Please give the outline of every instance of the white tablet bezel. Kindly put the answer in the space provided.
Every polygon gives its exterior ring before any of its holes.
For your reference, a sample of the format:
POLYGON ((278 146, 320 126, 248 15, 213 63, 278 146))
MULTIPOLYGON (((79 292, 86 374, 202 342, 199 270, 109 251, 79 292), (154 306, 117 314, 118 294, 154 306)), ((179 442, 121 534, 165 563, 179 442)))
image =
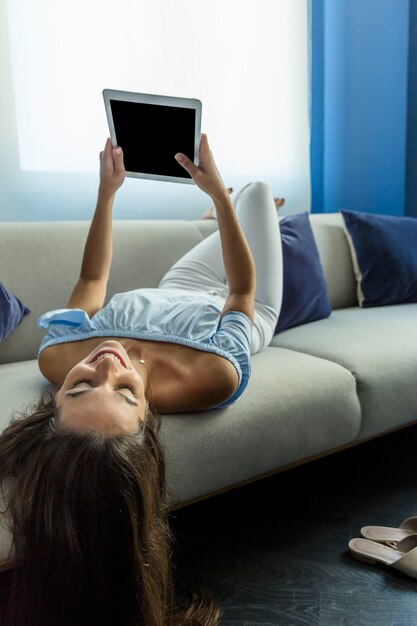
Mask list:
MULTIPOLYGON (((113 119, 110 103, 110 100, 116 100, 139 103, 194 109, 195 113, 194 154, 194 162, 198 167, 199 161, 199 150, 201 134, 201 116, 202 104, 200 100, 196 99, 165 96, 108 89, 103 89, 103 95, 112 144, 113 146, 117 146, 117 139, 113 119)), ((154 174, 126 171, 126 176, 151 180, 160 180, 168 182, 174 182, 191 184, 195 184, 192 178, 168 176, 154 174)))

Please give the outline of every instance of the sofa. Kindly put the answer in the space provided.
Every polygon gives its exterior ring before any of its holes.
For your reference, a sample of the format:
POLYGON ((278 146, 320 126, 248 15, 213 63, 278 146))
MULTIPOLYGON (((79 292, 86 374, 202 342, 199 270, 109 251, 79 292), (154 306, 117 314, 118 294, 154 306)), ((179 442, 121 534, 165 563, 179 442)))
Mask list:
MULTIPOLYGON (((329 317, 279 332, 266 350, 252 357, 253 372, 245 393, 236 403, 223 410, 192 414, 162 415, 159 437, 165 451, 171 507, 177 508, 417 422, 417 303, 368 308, 359 308, 351 254, 344 231, 341 213, 311 214, 309 218, 327 286, 332 312, 329 317)), ((24 409, 44 390, 51 387, 38 371, 36 357, 42 332, 34 322, 45 311, 65 306, 78 274, 89 222, 4 223, 0 225, 1 278, 31 311, 8 338, 0 344, 0 430, 5 429, 11 415, 24 409)), ((188 250, 217 228, 215 220, 177 221, 115 221, 113 262, 107 295, 136 288, 156 286, 168 268, 188 250)))

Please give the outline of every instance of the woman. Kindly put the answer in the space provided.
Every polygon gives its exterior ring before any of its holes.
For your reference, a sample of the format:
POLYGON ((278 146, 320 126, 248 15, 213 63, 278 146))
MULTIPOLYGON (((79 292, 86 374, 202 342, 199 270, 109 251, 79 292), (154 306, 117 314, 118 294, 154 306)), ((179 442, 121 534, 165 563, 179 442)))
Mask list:
POLYGON ((97 205, 86 243, 80 275, 66 309, 49 312, 38 318, 39 326, 48 329, 39 349, 39 366, 43 375, 58 387, 58 392, 45 395, 32 414, 15 418, 0 436, 0 480, 13 540, 14 568, 8 572, 0 606, 0 623, 15 626, 83 626, 164 626, 170 624, 218 624, 219 613, 215 605, 194 599, 185 610, 175 606, 170 561, 172 538, 170 534, 166 500, 164 459, 156 436, 160 423, 154 414, 205 410, 227 406, 241 395, 250 377, 250 355, 268 346, 275 328, 282 299, 282 254, 274 201, 266 185, 259 183, 249 185, 233 198, 237 212, 216 168, 206 135, 202 135, 198 168, 183 154, 174 155, 199 187, 213 199, 220 230, 197 245, 168 271, 157 289, 142 289, 117 295, 103 308, 112 255, 112 207, 117 189, 123 184, 125 173, 121 148, 112 148, 109 138, 100 157, 100 180, 97 205), (255 263, 258 279, 255 286, 255 263))

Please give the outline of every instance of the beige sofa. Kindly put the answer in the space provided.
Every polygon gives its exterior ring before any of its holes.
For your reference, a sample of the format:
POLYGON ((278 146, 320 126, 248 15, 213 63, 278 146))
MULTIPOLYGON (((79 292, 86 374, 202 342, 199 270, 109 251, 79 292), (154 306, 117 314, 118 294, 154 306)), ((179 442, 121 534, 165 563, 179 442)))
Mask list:
MULTIPOLYGON (((327 282, 333 312, 329 318, 285 331, 274 338, 269 348, 253 357, 253 373, 247 389, 237 403, 221 411, 163 416, 160 437, 166 453, 168 480, 173 506, 179 506, 312 459, 415 422, 417 418, 417 304, 368 309, 358 309, 352 264, 340 214, 313 214, 310 218, 327 282)), ((35 324, 37 317, 45 311, 65 306, 77 275, 88 226, 88 222, 52 222, 48 223, 4 223, 0 225, 0 278, 31 310, 14 333, 0 345, 0 431, 6 426, 10 415, 28 405, 48 385, 37 369, 36 355, 42 332, 35 324)), ((215 221, 116 221, 114 225, 114 258, 108 295, 134 288, 155 286, 174 261, 217 227, 215 221)))

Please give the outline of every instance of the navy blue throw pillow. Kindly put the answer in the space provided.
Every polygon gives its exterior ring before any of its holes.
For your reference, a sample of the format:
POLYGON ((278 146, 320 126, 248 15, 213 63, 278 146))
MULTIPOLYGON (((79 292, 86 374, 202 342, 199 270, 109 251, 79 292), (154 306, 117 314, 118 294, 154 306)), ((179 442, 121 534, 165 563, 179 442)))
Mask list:
POLYGON ((28 308, 22 304, 20 300, 15 296, 0 282, 0 341, 2 341, 8 337, 15 329, 19 324, 24 316, 30 312, 28 308))
POLYGON ((281 311, 276 328, 275 334, 289 328, 326 318, 331 314, 331 308, 328 297, 327 287, 317 248, 307 212, 283 217, 279 223, 281 234, 283 258, 283 299, 281 311))
POLYGON ((351 250, 352 260, 357 281, 359 307, 368 307, 417 302, 417 219, 412 217, 402 217, 355 212, 341 211, 345 224, 345 230, 351 250))

